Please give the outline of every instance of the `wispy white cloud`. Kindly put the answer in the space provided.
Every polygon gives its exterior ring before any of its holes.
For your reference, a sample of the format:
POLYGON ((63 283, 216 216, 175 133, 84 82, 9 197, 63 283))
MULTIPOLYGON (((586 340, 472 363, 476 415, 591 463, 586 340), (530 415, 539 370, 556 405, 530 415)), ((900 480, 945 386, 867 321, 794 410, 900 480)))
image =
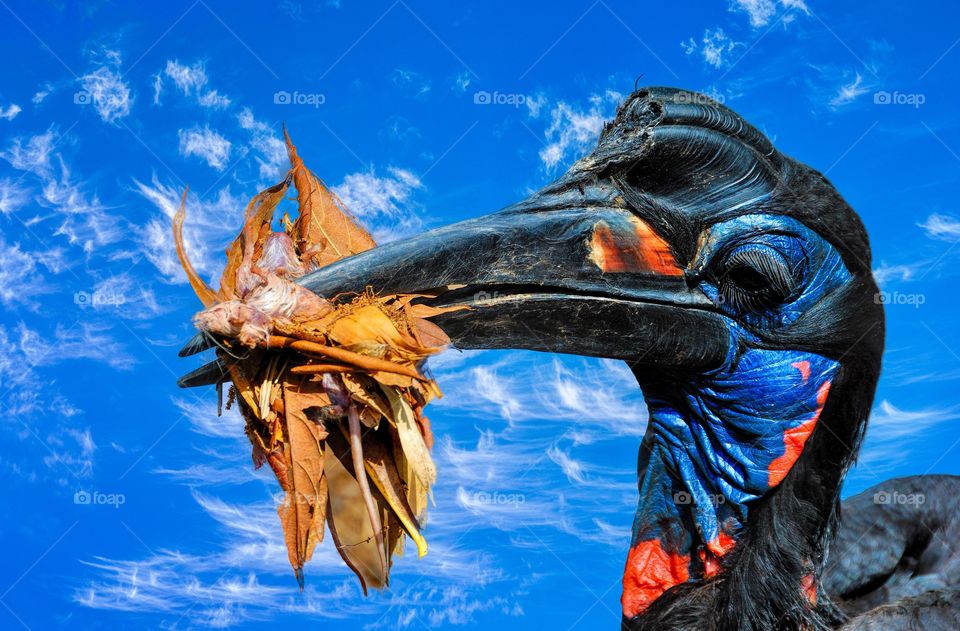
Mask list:
POLYGON ((68 428, 59 432, 49 434, 45 441, 51 452, 44 457, 44 463, 51 468, 55 468, 59 465, 67 467, 75 476, 82 478, 89 478, 93 473, 95 461, 94 454, 97 448, 89 427, 82 430, 68 428))
POLYGON ((747 14, 753 27, 760 27, 768 25, 773 18, 778 15, 778 7, 787 11, 799 12, 809 15, 809 10, 804 0, 779 0, 779 4, 776 0, 733 0, 730 5, 730 10, 736 12, 743 12, 747 14))
MULTIPOLYGON (((544 133, 547 142, 538 154, 546 170, 552 170, 585 152, 598 138, 604 122, 610 118, 615 108, 623 99, 623 94, 612 90, 608 90, 601 94, 595 94, 590 97, 586 108, 580 108, 560 100, 550 109, 548 126, 544 133)), ((536 118, 546 105, 535 99, 533 103, 528 101, 529 113, 536 118)))
POLYGON ((942 425, 960 419, 960 406, 940 406, 914 410, 909 410, 897 407, 887 400, 883 400, 873 409, 868 423, 865 440, 858 462, 863 464, 864 473, 876 474, 888 471, 900 463, 906 462, 917 455, 913 449, 920 438, 942 425))
POLYGON ((109 214, 108 210, 100 201, 97 196, 86 193, 82 185, 74 181, 71 170, 63 159, 58 157, 60 177, 47 177, 37 202, 43 206, 57 211, 62 219, 60 226, 54 231, 56 235, 64 236, 70 244, 80 247, 86 255, 91 255, 101 247, 118 241, 124 236, 123 221, 109 214))
POLYGON ((859 73, 855 73, 855 77, 850 81, 841 85, 838 89, 836 94, 830 101, 830 105, 836 108, 853 102, 860 96, 869 92, 870 88, 864 85, 863 78, 859 73))
POLYGON ((255 158, 259 165, 259 174, 261 179, 275 181, 283 175, 288 167, 288 158, 285 144, 280 138, 279 130, 266 123, 256 119, 249 108, 244 108, 237 116, 241 128, 250 132, 250 145, 257 154, 255 158))
POLYGON ((635 378, 625 364, 619 361, 582 359, 572 364, 558 360, 538 361, 541 356, 518 352, 491 354, 482 351, 464 353, 471 366, 464 371, 457 363, 449 366, 442 361, 433 361, 433 369, 451 396, 431 404, 440 407, 448 406, 448 401, 478 417, 503 419, 514 425, 530 420, 549 419, 568 427, 573 420, 578 432, 599 431, 606 435, 620 435, 641 436, 645 429, 647 411, 635 378), (488 362, 487 357, 497 358, 488 362))
POLYGON ((93 105, 103 121, 110 123, 114 123, 130 114, 134 100, 129 86, 124 80, 119 70, 120 56, 117 51, 106 50, 102 53, 107 62, 78 79, 81 90, 75 96, 75 102, 84 105, 93 105))
POLYGON ((26 204, 29 198, 28 191, 18 183, 8 178, 0 179, 0 214, 6 215, 15 212, 26 204))
POLYGON ((101 247, 114 243, 123 236, 122 220, 109 214, 107 209, 94 194, 89 194, 81 183, 76 181, 68 164, 55 149, 62 140, 57 130, 52 127, 42 134, 35 135, 26 140, 20 137, 14 139, 6 151, 0 152, 0 156, 9 162, 14 168, 30 172, 38 177, 42 184, 40 195, 35 200, 41 207, 53 210, 55 214, 36 220, 43 221, 58 219, 60 224, 49 232, 55 235, 65 237, 70 244, 81 248, 88 256, 101 247))
POLYGON ((0 302, 8 309, 17 306, 26 306, 34 309, 38 306, 34 299, 38 296, 50 293, 55 289, 47 280, 40 268, 45 264, 59 272, 59 267, 56 262, 50 263, 45 253, 34 251, 23 251, 19 243, 8 244, 4 237, 0 234, 0 302))
POLYGON ((406 94, 415 98, 424 98, 429 94, 432 88, 431 81, 423 75, 412 70, 403 68, 397 68, 390 75, 391 81, 397 86, 406 94))
POLYGON ((206 125, 202 127, 196 126, 192 128, 179 130, 179 152, 183 157, 196 156, 206 161, 209 166, 219 171, 223 171, 227 166, 231 151, 232 143, 223 136, 206 125))
POLYGON ((125 347, 110 336, 107 329, 91 323, 80 322, 71 327, 57 324, 51 336, 44 336, 24 323, 19 323, 18 330, 20 350, 31 366, 48 366, 74 360, 89 360, 103 363, 115 369, 131 369, 136 361, 127 351, 125 347))
POLYGON ((0 152, 0 157, 8 161, 15 169, 28 171, 41 176, 48 175, 51 169, 51 157, 59 135, 55 128, 51 126, 46 132, 32 136, 25 140, 22 136, 14 138, 6 151, 0 152))
POLYGON ((43 102, 48 96, 54 92, 55 88, 51 83, 45 83, 34 95, 31 100, 33 105, 37 106, 43 103, 43 102))
POLYGON ((585 483, 583 468, 583 464, 573 458, 566 452, 554 445, 547 450, 547 455, 553 462, 559 466, 569 481, 580 484, 585 483))
POLYGON ((939 240, 954 242, 960 239, 960 220, 952 216, 935 213, 929 216, 923 223, 918 224, 924 231, 929 238, 939 240))
POLYGON ((123 272, 118 274, 109 275, 95 283, 90 292, 85 292, 88 302, 85 306, 97 311, 104 311, 122 318, 132 320, 148 320, 168 310, 158 302, 155 293, 150 286, 128 272, 123 272))
POLYGON ((686 55, 693 55, 699 51, 705 63, 715 68, 719 69, 730 65, 730 55, 739 48, 744 47, 743 43, 734 40, 727 35, 721 27, 714 29, 706 29, 699 45, 692 37, 680 44, 686 55))
POLYGON ((471 83, 471 75, 465 71, 460 73, 459 73, 454 77, 453 86, 454 91, 463 94, 471 83))
POLYGON ((2 398, 6 413, 6 420, 11 421, 18 417, 33 417, 44 414, 48 411, 66 417, 74 416, 76 412, 70 403, 47 381, 40 376, 21 348, 17 331, 9 329, 0 324, 0 380, 8 387, 2 398))
POLYGON ((195 97, 198 104, 205 107, 217 109, 223 109, 231 105, 231 100, 226 96, 221 94, 215 89, 208 88, 209 79, 203 61, 198 61, 191 65, 185 65, 176 60, 168 60, 162 75, 158 72, 154 77, 154 103, 159 104, 163 88, 163 75, 172 81, 183 95, 195 97))
POLYGON ((0 106, 0 118, 8 121, 12 121, 22 110, 20 106, 16 104, 11 104, 5 107, 0 106))
POLYGON ((390 166, 387 170, 388 175, 378 176, 373 171, 352 173, 345 176, 343 182, 333 187, 334 191, 344 203, 349 211, 361 220, 370 229, 377 243, 384 243, 401 237, 416 231, 422 223, 413 199, 415 194, 423 190, 424 186, 417 175, 408 170, 390 166))
POLYGON ((881 263, 881 265, 873 270, 873 276, 878 285, 883 285, 893 281, 899 281, 903 282, 913 280, 919 272, 926 268, 930 264, 927 262, 917 262, 919 263, 897 264, 891 264, 881 263))

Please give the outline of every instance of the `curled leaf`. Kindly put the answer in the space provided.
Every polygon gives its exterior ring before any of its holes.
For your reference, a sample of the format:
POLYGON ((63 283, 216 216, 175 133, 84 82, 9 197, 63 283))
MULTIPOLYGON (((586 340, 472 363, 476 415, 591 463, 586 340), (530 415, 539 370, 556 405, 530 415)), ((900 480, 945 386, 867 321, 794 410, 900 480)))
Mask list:
POLYGON ((178 209, 173 220, 173 231, 174 241, 178 258, 191 286, 203 305, 208 308, 218 301, 217 294, 200 278, 188 257, 185 249, 183 237, 183 224, 185 217, 185 204, 189 188, 185 189, 178 209))

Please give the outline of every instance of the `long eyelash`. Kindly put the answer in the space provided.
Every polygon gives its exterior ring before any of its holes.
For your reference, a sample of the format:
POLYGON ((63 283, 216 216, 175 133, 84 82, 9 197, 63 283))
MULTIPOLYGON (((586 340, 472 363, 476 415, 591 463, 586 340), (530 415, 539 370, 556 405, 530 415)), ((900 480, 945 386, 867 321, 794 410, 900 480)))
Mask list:
POLYGON ((749 248, 737 251, 730 257, 727 266, 731 268, 738 264, 744 264, 758 271, 781 291, 785 292, 792 288, 794 278, 789 269, 774 257, 764 253, 758 249, 749 248))
POLYGON ((741 267, 750 268, 762 276, 769 285, 755 290, 748 289, 740 286, 724 273, 719 280, 720 289, 729 306, 738 311, 753 311, 769 308, 789 298, 797 282, 797 270, 790 269, 784 260, 765 252, 761 247, 744 247, 734 252, 725 261, 724 268, 728 271, 741 267))

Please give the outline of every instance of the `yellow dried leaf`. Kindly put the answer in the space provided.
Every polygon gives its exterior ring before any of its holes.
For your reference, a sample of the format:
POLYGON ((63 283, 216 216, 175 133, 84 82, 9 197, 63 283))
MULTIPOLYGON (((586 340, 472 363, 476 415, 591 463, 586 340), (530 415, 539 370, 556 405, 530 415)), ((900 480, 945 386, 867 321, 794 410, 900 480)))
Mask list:
POLYGON ((392 418, 397 430, 404 455, 410 468, 422 484, 429 488, 436 482, 436 467, 431 457, 415 420, 413 412, 409 405, 394 388, 382 388, 391 406, 392 418))

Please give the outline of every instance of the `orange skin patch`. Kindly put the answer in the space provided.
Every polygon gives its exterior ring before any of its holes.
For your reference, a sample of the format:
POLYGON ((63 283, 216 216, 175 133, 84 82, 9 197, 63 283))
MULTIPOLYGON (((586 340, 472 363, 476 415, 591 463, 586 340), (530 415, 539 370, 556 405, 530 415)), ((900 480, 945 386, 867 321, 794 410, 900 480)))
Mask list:
POLYGON ((802 379, 804 384, 808 382, 810 375, 811 370, 809 361, 799 361, 790 365, 797 369, 801 374, 802 379))
POLYGON ((702 550, 699 554, 704 567, 704 577, 709 578, 715 576, 721 568, 720 559, 736 546, 736 540, 731 536, 721 531, 718 538, 708 543, 705 550, 702 550))
POLYGON ((590 253, 589 258, 603 273, 655 273, 668 276, 681 276, 682 272, 666 242, 645 223, 637 217, 632 216, 612 228, 606 221, 599 221, 595 224, 589 245, 590 253))
POLYGON ((784 438, 785 450, 783 454, 770 463, 768 470, 768 483, 771 488, 779 484, 786 476, 800 455, 806 442, 812 434, 823 408, 832 382, 827 381, 819 389, 817 395, 817 408, 811 418, 800 425, 784 432, 784 438))
POLYGON ((689 556, 669 553, 663 549, 659 540, 646 540, 638 543, 630 549, 624 571, 621 603, 624 616, 631 618, 642 612, 669 588, 689 580, 689 556))
POLYGON ((801 584, 802 589, 812 606, 816 606, 817 602, 817 588, 812 574, 809 574, 803 577, 801 584))

